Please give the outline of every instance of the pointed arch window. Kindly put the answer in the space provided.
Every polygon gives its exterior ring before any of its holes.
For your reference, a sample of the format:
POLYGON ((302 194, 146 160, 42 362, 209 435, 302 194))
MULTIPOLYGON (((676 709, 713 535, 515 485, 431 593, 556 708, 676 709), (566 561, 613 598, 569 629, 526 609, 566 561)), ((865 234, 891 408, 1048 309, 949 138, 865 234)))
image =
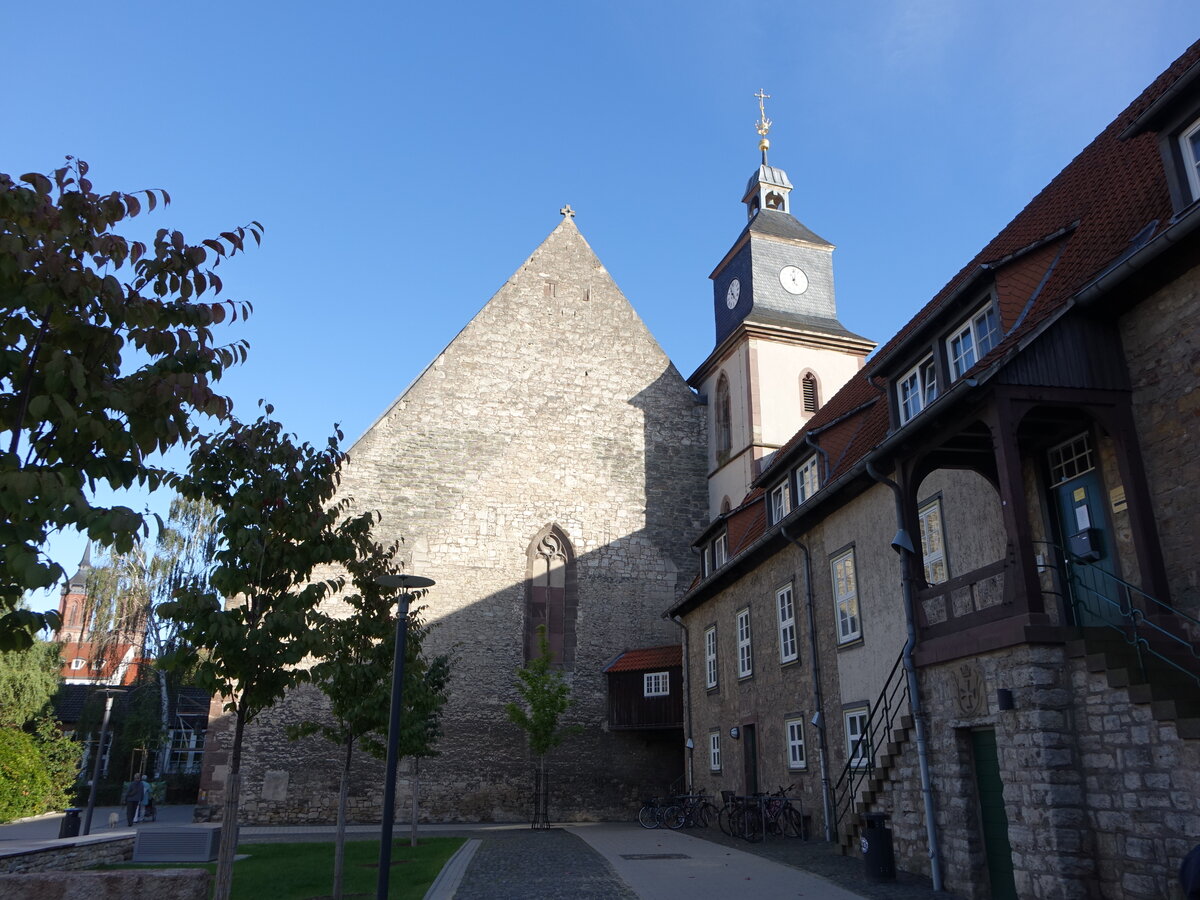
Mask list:
POLYGON ((718 381, 716 393, 716 449, 718 460, 722 461, 728 457, 732 450, 731 405, 729 382, 726 376, 723 372, 718 381))
POLYGON ((803 413, 808 414, 815 413, 819 408, 819 395, 817 379, 812 372, 808 372, 803 376, 801 384, 802 392, 802 399, 803 413))
POLYGON ((526 552, 528 558, 524 639, 526 662, 539 653, 537 632, 538 626, 545 625, 555 668, 573 669, 575 659, 577 598, 575 556, 571 544, 563 530, 556 525, 549 525, 533 541, 526 552))

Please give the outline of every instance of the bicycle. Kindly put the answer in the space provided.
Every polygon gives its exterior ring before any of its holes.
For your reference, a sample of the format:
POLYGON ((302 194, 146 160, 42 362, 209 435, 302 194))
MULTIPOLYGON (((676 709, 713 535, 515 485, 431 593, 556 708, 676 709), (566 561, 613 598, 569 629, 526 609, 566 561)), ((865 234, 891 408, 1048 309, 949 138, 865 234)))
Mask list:
POLYGON ((724 834, 729 836, 743 839, 753 843, 762 840, 764 831, 762 810, 760 801, 761 795, 750 797, 738 797, 731 791, 721 791, 724 804, 718 815, 718 824, 724 834))
POLYGON ((762 799, 764 826, 773 834, 798 838, 804 836, 804 829, 802 812, 794 807, 788 793, 797 786, 793 784, 786 788, 780 787, 776 792, 762 799))
POLYGON ((664 805, 660 797, 646 799, 638 814, 638 822, 643 828, 654 829, 665 823, 668 827, 677 828, 682 826, 683 822, 677 805, 664 805), (673 824, 677 819, 679 824, 673 824))

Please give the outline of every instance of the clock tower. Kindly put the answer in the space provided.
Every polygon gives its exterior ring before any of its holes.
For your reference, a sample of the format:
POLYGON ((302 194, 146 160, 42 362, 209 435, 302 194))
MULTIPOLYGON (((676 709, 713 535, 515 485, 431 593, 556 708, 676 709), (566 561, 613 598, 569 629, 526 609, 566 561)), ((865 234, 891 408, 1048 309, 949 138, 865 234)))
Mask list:
POLYGON ((769 121, 762 103, 769 95, 758 92, 761 164, 750 178, 743 198, 749 222, 712 272, 714 313, 716 330, 714 350, 688 381, 709 399, 709 513, 712 518, 741 502, 766 458, 791 438, 831 395, 861 368, 875 343, 846 329, 838 320, 833 286, 832 245, 792 216, 790 195, 793 187, 785 171, 767 163, 769 121))

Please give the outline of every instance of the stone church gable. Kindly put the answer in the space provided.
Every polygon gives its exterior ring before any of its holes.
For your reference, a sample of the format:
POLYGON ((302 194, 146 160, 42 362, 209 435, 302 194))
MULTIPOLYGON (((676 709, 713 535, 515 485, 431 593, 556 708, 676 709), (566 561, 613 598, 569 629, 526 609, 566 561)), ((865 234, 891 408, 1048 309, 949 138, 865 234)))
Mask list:
MULTIPOLYGON (((570 561, 558 611, 570 619, 561 644, 575 703, 568 717, 584 729, 552 758, 552 815, 563 818, 623 816, 647 784, 663 788, 682 773, 683 733, 633 734, 608 731, 605 664, 625 649, 680 641, 679 630, 661 614, 682 596, 698 567, 687 540, 706 520, 704 408, 650 334, 569 217, 564 220, 388 410, 351 448, 341 487, 358 508, 380 511, 379 538, 402 539, 405 568, 438 582, 425 599, 427 617, 438 624, 426 645, 430 652, 449 652, 455 660, 440 757, 422 763, 422 805, 431 819, 520 820, 525 814, 530 763, 522 735, 505 717, 503 704, 515 700, 515 671, 525 660, 534 607, 531 576, 538 543, 553 535, 570 561)), ((315 740, 289 745, 280 738, 284 725, 296 718, 300 701, 292 700, 265 714, 248 735, 244 814, 247 821, 321 821, 331 817, 337 794, 333 749, 315 740), (268 771, 287 768, 286 790, 263 791, 268 771)), ((358 819, 379 820, 379 765, 365 759, 351 794, 358 819)))

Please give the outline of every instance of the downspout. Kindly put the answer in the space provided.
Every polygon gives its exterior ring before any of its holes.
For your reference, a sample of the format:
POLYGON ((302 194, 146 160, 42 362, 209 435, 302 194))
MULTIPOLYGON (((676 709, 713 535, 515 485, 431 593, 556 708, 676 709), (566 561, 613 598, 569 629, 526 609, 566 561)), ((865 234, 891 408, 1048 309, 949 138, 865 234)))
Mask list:
POLYGON ((830 463, 828 454, 816 441, 812 433, 807 431, 804 436, 804 442, 813 449, 821 456, 823 464, 823 470, 820 483, 824 484, 828 481, 830 472, 830 463))
POLYGON ((806 608, 809 628, 810 657, 812 662, 814 705, 815 710, 812 721, 817 730, 825 842, 833 843, 833 809, 826 746, 826 732, 823 714, 823 698, 821 686, 817 636, 814 608, 814 592, 812 580, 811 554, 807 546, 798 539, 790 536, 785 525, 781 524, 780 529, 782 536, 803 552, 805 561, 806 608))
POLYGON ((692 709, 690 692, 689 639, 689 630, 678 615, 669 617, 683 631, 682 658, 682 673, 684 713, 687 786, 688 793, 693 792, 694 780, 694 744, 692 734, 692 709))
POLYGON ((874 480, 891 488, 894 494, 898 532, 892 543, 901 560, 901 576, 907 636, 902 655, 907 678, 911 710, 915 726, 921 788, 923 800, 933 891, 944 891, 940 862, 940 851, 935 817, 923 710, 918 687, 918 680, 912 654, 916 641, 916 633, 912 587, 910 573, 910 558, 913 552, 913 545, 905 527, 902 491, 896 482, 882 475, 875 469, 873 461, 868 457, 865 470, 874 480))

